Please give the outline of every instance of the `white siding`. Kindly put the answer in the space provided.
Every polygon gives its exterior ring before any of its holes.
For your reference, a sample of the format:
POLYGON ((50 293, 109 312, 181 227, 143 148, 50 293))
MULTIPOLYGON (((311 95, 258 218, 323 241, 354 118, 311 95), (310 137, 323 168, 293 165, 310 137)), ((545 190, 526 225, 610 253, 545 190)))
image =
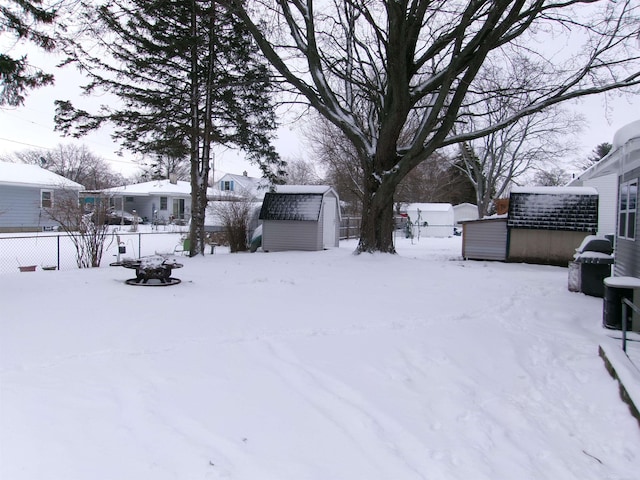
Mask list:
POLYGON ((600 177, 588 179, 584 181, 584 186, 594 187, 598 192, 599 197, 598 202, 598 235, 614 234, 616 232, 617 212, 618 175, 614 173, 600 177))

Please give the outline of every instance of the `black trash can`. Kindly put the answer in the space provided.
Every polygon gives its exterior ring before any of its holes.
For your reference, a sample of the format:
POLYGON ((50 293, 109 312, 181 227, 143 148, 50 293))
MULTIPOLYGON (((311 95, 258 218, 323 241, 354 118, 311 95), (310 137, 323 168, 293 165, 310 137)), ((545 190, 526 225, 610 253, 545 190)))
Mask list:
POLYGON ((591 235, 585 237, 582 243, 576 250, 576 254, 573 261, 570 265, 570 291, 579 291, 587 295, 599 297, 604 297, 604 279, 611 276, 611 266, 614 262, 613 251, 613 246, 608 238, 591 235))
MULTIPOLYGON (((633 301, 634 289, 640 288, 640 279, 633 277, 609 277, 604 280, 603 324, 605 328, 622 330, 622 299, 626 298, 633 301)), ((627 307, 627 330, 632 330, 632 310, 627 307)))
POLYGON ((590 263, 581 263, 581 285, 582 293, 588 295, 602 298, 605 292, 604 279, 611 276, 611 266, 613 263, 613 258, 608 260, 604 259, 599 259, 599 261, 590 263))
POLYGON ((592 253, 586 252, 576 257, 573 267, 577 272, 579 283, 579 291, 587 295, 603 298, 605 292, 604 279, 611 276, 611 267, 614 262, 613 256, 600 253, 597 256, 592 253))

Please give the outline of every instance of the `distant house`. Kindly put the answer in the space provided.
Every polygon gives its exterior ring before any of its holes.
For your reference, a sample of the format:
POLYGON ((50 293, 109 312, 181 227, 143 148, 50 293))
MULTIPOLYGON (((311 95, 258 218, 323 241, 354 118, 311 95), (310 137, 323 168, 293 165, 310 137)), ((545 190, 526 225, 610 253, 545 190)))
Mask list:
POLYGON ((411 222, 414 236, 437 237, 448 237, 453 235, 454 231, 454 211, 453 206, 449 203, 412 203, 407 205, 403 212, 408 215, 408 220, 411 222))
POLYGON ((561 265, 566 266, 572 261, 576 249, 582 242, 586 236, 596 233, 598 218, 598 192, 592 187, 516 187, 510 194, 508 214, 504 216, 489 217, 474 221, 463 221, 463 257, 470 259, 503 260, 514 262, 561 265))
POLYGON ((599 234, 615 233, 615 261, 614 272, 616 276, 627 276, 640 277, 640 239, 638 239, 638 227, 639 219, 637 212, 638 186, 640 182, 640 119, 619 129, 614 135, 611 152, 601 160, 572 181, 573 184, 593 185, 603 196, 600 203, 601 215, 599 221, 599 234))
POLYGON ((59 224, 51 219, 47 213, 47 210, 55 207, 57 201, 63 197, 71 195, 77 200, 78 194, 84 187, 79 184, 59 175, 35 165, 0 162, 0 232, 33 232, 57 228, 59 224))
POLYGON ((222 200, 231 199, 235 197, 241 197, 256 200, 262 200, 269 187, 269 183, 266 179, 249 177, 246 171, 241 175, 233 174, 224 174, 214 185, 212 193, 214 200, 222 200))
MULTIPOLYGON (((135 213, 145 221, 157 221, 163 223, 172 221, 189 222, 191 214, 191 182, 165 179, 166 180, 155 180, 136 184, 120 186, 102 190, 101 194, 107 196, 114 210, 135 213)), ((212 195, 210 187, 208 195, 212 195)))
POLYGON ((276 187, 275 191, 266 193, 263 202, 259 218, 262 222, 262 250, 267 251, 276 251, 295 250, 314 251, 337 247, 339 246, 339 228, 341 216, 339 198, 335 190, 328 186, 306 186, 284 185, 276 187))

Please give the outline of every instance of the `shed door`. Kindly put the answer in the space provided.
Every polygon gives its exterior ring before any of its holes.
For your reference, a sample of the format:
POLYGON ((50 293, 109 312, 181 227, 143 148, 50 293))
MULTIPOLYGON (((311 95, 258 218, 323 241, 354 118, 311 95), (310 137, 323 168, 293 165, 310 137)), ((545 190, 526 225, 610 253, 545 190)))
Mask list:
POLYGON ((336 233, 336 214, 337 206, 335 197, 325 197, 323 209, 324 210, 323 219, 323 248, 334 248, 336 243, 335 237, 336 233))

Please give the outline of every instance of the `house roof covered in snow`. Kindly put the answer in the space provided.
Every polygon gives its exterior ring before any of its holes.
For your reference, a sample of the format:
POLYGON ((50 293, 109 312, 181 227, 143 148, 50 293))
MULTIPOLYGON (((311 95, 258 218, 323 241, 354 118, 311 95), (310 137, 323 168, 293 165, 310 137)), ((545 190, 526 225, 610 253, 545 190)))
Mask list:
POLYGON ((79 190, 84 189, 83 185, 79 184, 48 170, 42 168, 36 165, 5 162, 0 162, 0 184, 7 185, 25 186, 79 190))
POLYGON ((254 198, 262 198, 267 190, 268 192, 269 183, 268 179, 252 177, 245 175, 240 175, 227 173, 215 182, 215 195, 222 197, 227 197, 248 196, 254 198), (221 188, 222 182, 233 182, 234 185, 232 189, 221 188))
MULTIPOLYGON (((167 179, 163 180, 155 180, 141 183, 110 188, 102 190, 103 193, 116 195, 137 196, 151 196, 155 195, 164 196, 174 196, 189 197, 191 194, 191 187, 190 182, 184 181, 178 181, 174 183, 167 179)), ((212 193, 209 187, 208 196, 212 193)))

